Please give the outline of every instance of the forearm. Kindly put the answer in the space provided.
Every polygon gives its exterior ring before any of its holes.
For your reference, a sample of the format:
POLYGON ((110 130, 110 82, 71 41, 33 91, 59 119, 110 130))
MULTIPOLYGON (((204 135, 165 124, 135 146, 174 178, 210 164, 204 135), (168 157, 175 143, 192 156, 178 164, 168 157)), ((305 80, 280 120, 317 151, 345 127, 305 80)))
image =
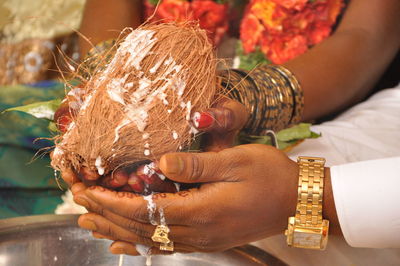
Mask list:
POLYGON ((396 0, 376 0, 370 1, 354 0, 349 7, 341 24, 335 33, 329 38, 306 53, 286 63, 285 66, 294 73, 302 85, 304 92, 305 105, 304 109, 303 120, 314 119, 340 110, 360 100, 369 92, 399 49, 400 39, 400 2, 396 0))
POLYGON ((126 27, 131 27, 136 28, 142 22, 141 1, 137 0, 119 0, 115 1, 105 0, 87 0, 80 31, 88 40, 81 37, 79 41, 80 43, 80 49, 81 55, 85 55, 90 48, 101 41, 118 37, 122 29, 126 27))

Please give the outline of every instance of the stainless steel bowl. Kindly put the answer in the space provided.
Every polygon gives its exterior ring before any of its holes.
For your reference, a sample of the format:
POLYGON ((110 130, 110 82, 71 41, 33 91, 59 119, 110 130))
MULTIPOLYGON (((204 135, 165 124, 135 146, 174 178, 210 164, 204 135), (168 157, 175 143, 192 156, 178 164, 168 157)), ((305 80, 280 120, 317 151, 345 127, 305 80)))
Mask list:
MULTIPOLYGON (((118 266, 120 257, 107 252, 111 241, 94 239, 89 232, 78 227, 76 222, 78 215, 41 215, 0 220, 0 266, 34 266, 69 265, 73 266, 88 265, 94 265, 98 266, 107 265, 118 266)), ((204 253, 176 254, 168 256, 153 256, 152 262, 154 266, 164 265, 173 266, 181 266, 188 265, 192 266, 227 265, 233 266, 262 265, 286 265, 279 260, 260 249, 250 245, 240 247, 218 253, 204 253)), ((124 256, 123 266, 139 265, 145 265, 145 257, 124 256)))

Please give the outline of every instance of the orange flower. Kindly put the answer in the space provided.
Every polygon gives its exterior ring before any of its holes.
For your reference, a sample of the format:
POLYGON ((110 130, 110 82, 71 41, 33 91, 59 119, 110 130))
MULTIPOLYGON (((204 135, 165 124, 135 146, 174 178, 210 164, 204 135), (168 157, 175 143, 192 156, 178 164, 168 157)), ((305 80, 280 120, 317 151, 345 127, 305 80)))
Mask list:
POLYGON ((278 64, 283 63, 305 52, 309 47, 322 41, 330 35, 331 29, 337 18, 343 5, 343 0, 320 0, 316 1, 300 0, 252 0, 247 7, 240 29, 240 37, 243 45, 243 49, 245 53, 253 52, 257 46, 260 46, 262 51, 271 62, 278 64))
POLYGON ((192 14, 189 2, 182 0, 163 0, 161 4, 159 6, 157 12, 157 16, 164 20, 165 22, 176 21, 180 21, 191 20, 192 18, 192 14))
POLYGON ((307 0, 271 0, 273 1, 277 4, 282 6, 286 8, 287 9, 293 9, 298 11, 303 9, 307 3, 309 1, 307 0))
POLYGON ((269 0, 261 0, 259 1, 252 1, 250 4, 250 8, 248 12, 253 14, 256 18, 260 20, 264 26, 272 30, 278 30, 278 31, 282 30, 281 26, 282 22, 286 17, 287 15, 284 13, 279 14, 278 16, 274 15, 277 8, 278 7, 273 1, 269 0))
POLYGON ((201 28, 207 31, 210 40, 217 46, 227 31, 229 26, 228 19, 228 4, 219 4, 211 0, 195 0, 191 2, 184 0, 163 0, 156 11, 155 7, 147 1, 145 2, 146 8, 146 15, 148 16, 152 15, 155 10, 156 12, 151 20, 164 22, 177 21, 198 20, 201 28))
POLYGON ((331 24, 327 22, 320 21, 315 23, 310 28, 307 33, 307 37, 309 38, 309 43, 312 45, 318 44, 319 43, 325 39, 330 36, 331 30, 331 24))
POLYGON ((256 45, 258 45, 261 39, 262 34, 264 30, 263 26, 259 21, 256 16, 250 13, 251 14, 249 14, 243 18, 240 28, 240 37, 242 41, 242 44, 244 52, 247 53, 253 52, 255 49, 256 45))
POLYGON ((329 22, 333 24, 336 20, 341 11, 344 6, 343 0, 327 0, 327 5, 328 5, 327 9, 328 9, 329 22))
POLYGON ((268 56, 266 57, 275 64, 282 64, 287 61, 298 56, 298 55, 302 54, 308 50, 307 40, 304 36, 300 35, 293 35, 295 36, 288 35, 283 36, 268 36, 262 40, 262 44, 261 48, 262 52, 268 56))
POLYGON ((191 4, 193 15, 193 19, 198 20, 201 28, 206 30, 209 32, 209 36, 212 41, 216 45, 220 42, 222 38, 228 29, 228 5, 224 4, 218 4, 213 1, 209 0, 194 0, 191 4))

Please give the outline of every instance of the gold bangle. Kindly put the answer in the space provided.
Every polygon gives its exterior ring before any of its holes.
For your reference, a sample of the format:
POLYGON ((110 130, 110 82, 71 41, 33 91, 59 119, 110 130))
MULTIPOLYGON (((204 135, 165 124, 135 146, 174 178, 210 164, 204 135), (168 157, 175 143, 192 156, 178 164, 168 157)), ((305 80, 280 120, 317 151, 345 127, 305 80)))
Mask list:
POLYGON ((244 129, 248 134, 255 135, 265 135, 269 130, 278 131, 288 127, 301 121, 304 103, 303 94, 300 84, 292 73, 282 66, 272 65, 263 65, 248 73, 242 70, 231 70, 221 72, 221 81, 229 96, 245 105, 251 115, 244 129))
POLYGON ((290 87, 292 91, 294 108, 293 107, 293 112, 292 117, 290 121, 290 125, 293 125, 298 123, 301 122, 302 117, 304 108, 304 96, 303 91, 300 84, 298 80, 292 72, 286 68, 280 65, 272 65, 271 67, 275 68, 278 71, 286 78, 290 85, 290 87))

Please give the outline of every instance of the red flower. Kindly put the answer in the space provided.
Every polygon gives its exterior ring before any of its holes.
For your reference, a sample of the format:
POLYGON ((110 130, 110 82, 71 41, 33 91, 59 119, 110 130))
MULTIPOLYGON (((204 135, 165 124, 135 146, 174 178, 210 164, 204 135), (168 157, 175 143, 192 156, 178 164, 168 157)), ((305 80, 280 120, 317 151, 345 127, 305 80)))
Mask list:
POLYGON ((256 46, 259 42, 261 40, 262 32, 264 31, 264 27, 263 26, 259 21, 256 16, 252 15, 253 14, 249 14, 243 18, 240 28, 240 37, 242 41, 242 43, 243 49, 245 53, 249 53, 254 51, 256 46))
POLYGON ((334 24, 343 4, 343 0, 321 0, 312 2, 307 0, 252 0, 247 7, 240 29, 240 36, 243 46, 244 52, 247 53, 254 51, 256 46, 260 46, 263 52, 269 60, 276 64, 280 64, 297 56, 305 52, 309 47, 322 41, 330 35, 332 26, 334 24))
POLYGON ((307 35, 309 39, 309 43, 312 45, 318 44, 329 36, 331 32, 331 24, 327 22, 320 21, 315 23, 310 28, 307 33, 307 35))
POLYGON ((298 11, 303 9, 307 3, 309 1, 307 0, 271 0, 277 4, 282 6, 286 8, 287 9, 293 9, 298 11))
POLYGON ((156 11, 151 21, 159 21, 166 22, 175 21, 198 20, 200 27, 208 32, 209 39, 216 45, 220 42, 222 38, 228 30, 228 4, 218 4, 211 0, 195 0, 191 2, 183 0, 163 0, 160 4, 157 10, 155 10, 154 6, 146 2, 146 14, 149 16, 156 11))
POLYGON ((293 36, 287 35, 283 36, 267 36, 263 38, 262 43, 261 49, 273 63, 277 64, 281 64, 307 51, 308 47, 307 40, 304 36, 300 35, 295 35, 293 36))
POLYGON ((189 2, 181 0, 163 0, 161 4, 159 6, 156 15, 165 22, 191 20, 192 18, 192 14, 190 4, 189 2))
POLYGON ((327 5, 329 22, 333 24, 336 20, 341 11, 344 6, 343 0, 327 0, 327 5))
POLYGON ((225 4, 218 4, 213 1, 209 0, 194 0, 191 4, 193 15, 193 19, 199 20, 199 24, 201 28, 207 30, 209 33, 209 37, 216 46, 220 41, 228 29, 228 6, 225 4))

